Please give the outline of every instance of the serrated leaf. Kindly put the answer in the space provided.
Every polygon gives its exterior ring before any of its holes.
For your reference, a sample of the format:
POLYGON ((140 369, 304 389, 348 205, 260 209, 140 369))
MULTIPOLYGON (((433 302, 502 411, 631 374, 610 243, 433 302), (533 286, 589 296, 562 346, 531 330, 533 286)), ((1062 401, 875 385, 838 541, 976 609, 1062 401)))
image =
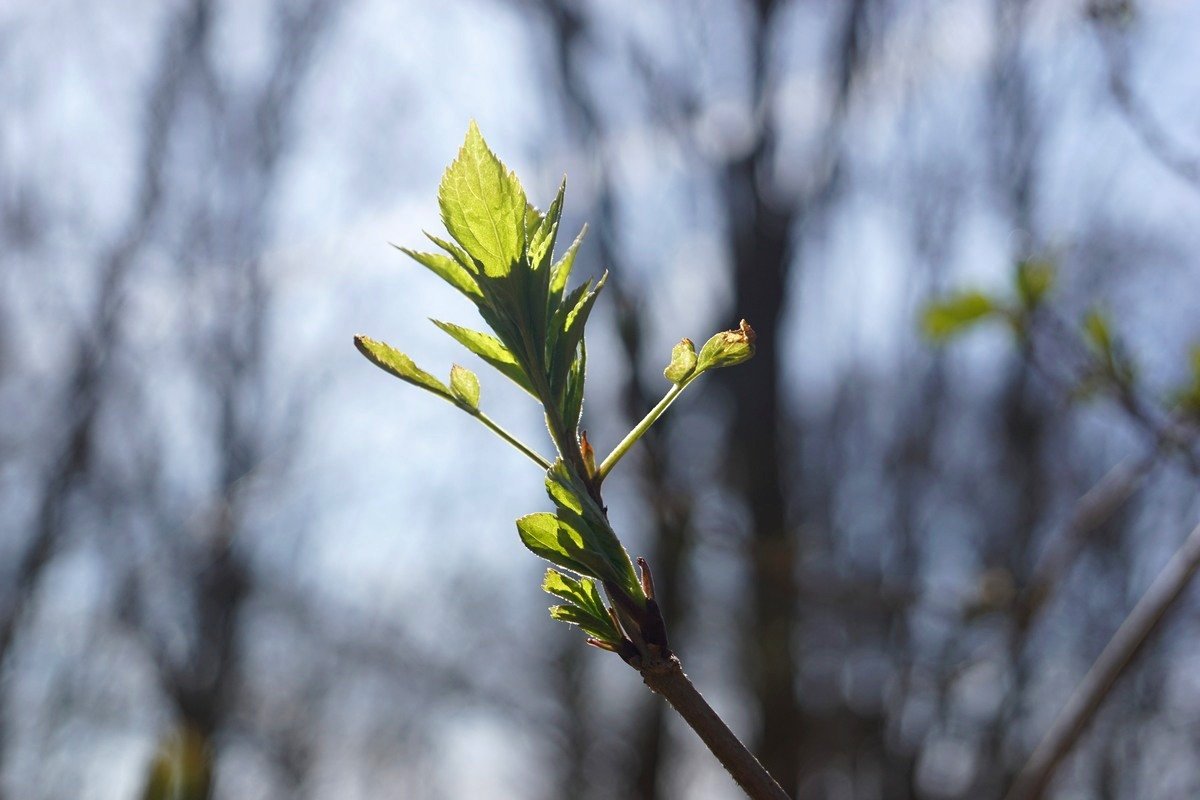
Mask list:
POLYGON ((459 263, 449 256, 420 252, 397 246, 399 250, 428 269, 475 302, 482 300, 483 296, 473 276, 459 263))
POLYGON ((578 354, 573 362, 567 379, 562 406, 562 417, 570 432, 578 430, 582 414, 584 398, 584 387, 586 376, 586 344, 581 341, 578 354))
POLYGON ((597 553, 589 551, 580 532, 549 512, 537 512, 519 518, 516 522, 521 542, 536 555, 558 566, 584 576, 605 578, 605 566, 597 553))
POLYGON ((561 216, 566 185, 566 179, 564 175, 556 196, 544 216, 539 216, 539 224, 530 237, 528 243, 528 256, 531 267, 536 271, 540 271, 548 266, 552 255, 561 216))
POLYGON ((546 491, 550 498, 560 510, 565 508, 577 515, 582 515, 584 507, 582 497, 572 477, 570 469, 561 458, 556 460, 546 475, 545 483, 546 491))
POLYGON ((609 273, 605 272, 592 290, 579 300, 575 306, 566 316, 561 333, 555 343, 555 351, 550 370, 551 390, 556 397, 561 396, 565 383, 566 377, 575 358, 577 349, 583 340, 586 324, 592 309, 607 280, 609 273))
POLYGON ((508 348, 498 339, 488 334, 438 320, 431 320, 434 324, 461 344, 536 398, 537 396, 527 375, 508 348))
POLYGON ((355 338, 355 345, 364 356, 378 367, 398 378, 447 399, 454 400, 451 391, 434 376, 418 367, 408 356, 385 343, 358 334, 355 338))
POLYGON ((526 212, 524 222, 526 249, 528 251, 529 245, 541 224, 545 216, 532 204, 527 201, 526 212))
POLYGON ((587 578, 576 579, 562 574, 552 569, 548 569, 543 580, 542 589, 548 593, 583 609, 603 620, 607 616, 607 610, 594 581, 587 578))
POLYGON ((576 254, 588 229, 585 223, 575 239, 562 256, 551 268, 550 287, 550 293, 552 298, 561 298, 568 282, 576 254))
POLYGON ((664 370, 664 376, 670 381, 677 384, 682 383, 694 373, 698 361, 694 343, 689 338, 685 338, 673 347, 670 362, 664 370))
POLYGON ((558 342, 565 331, 567 317, 582 300, 590 289, 592 284, 590 278, 570 292, 566 297, 559 301, 558 305, 551 317, 547 328, 546 351, 547 363, 553 364, 556 357, 558 342))
POLYGON ((451 368, 450 381, 450 388, 455 397, 460 400, 473 410, 478 410, 480 397, 480 385, 477 377, 472 371, 454 363, 451 368))
POLYGON ((922 317, 922 326, 926 336, 935 341, 944 341, 967 330, 974 324, 998 312, 998 308, 990 297, 978 291, 968 291, 958 293, 931 303, 925 307, 922 317))
POLYGON ((443 250, 470 274, 474 277, 479 275, 482 271, 480 263, 476 261, 464 250, 452 242, 447 241, 424 230, 424 235, 433 243, 443 250))
POLYGON ((515 175, 496 156, 487 145, 475 122, 471 121, 464 143, 455 159, 443 176, 439 190, 439 204, 444 224, 455 240, 475 259, 483 264, 485 274, 495 277, 508 275, 523 256, 525 240, 525 219, 527 204, 524 191, 515 175))
POLYGON ((556 605, 549 608, 552 619, 576 625, 590 636, 598 640, 618 644, 621 640, 621 636, 617 631, 610 618, 606 616, 602 618, 586 610, 574 605, 556 605))
POLYGON ((610 525, 604 512, 587 492, 587 486, 560 457, 546 473, 546 491, 556 506, 558 522, 577 533, 588 550, 597 554, 604 562, 592 576, 611 580, 639 602, 645 598, 628 554, 610 525))

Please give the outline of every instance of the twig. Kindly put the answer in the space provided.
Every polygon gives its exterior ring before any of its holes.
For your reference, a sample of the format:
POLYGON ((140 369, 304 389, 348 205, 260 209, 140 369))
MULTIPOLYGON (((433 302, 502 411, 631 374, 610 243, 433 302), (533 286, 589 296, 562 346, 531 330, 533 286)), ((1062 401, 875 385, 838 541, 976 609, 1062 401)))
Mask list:
POLYGON ((678 658, 672 655, 664 659, 658 659, 640 669, 645 684, 653 691, 663 696, 700 737, 746 794, 754 800, 788 800, 788 796, 756 758, 727 726, 687 677, 678 658))
POLYGON ((1058 765, 1075 744, 1092 719, 1122 673, 1140 651, 1172 605, 1187 586, 1200 566, 1200 524, 1190 534, 1131 611, 1085 676, 1019 774, 1007 796, 1007 800, 1037 800, 1046 789, 1058 765))
POLYGON ((1051 544, 1036 564, 1018 607, 1018 613, 1026 626, 1039 613, 1057 586, 1069 571, 1085 544, 1089 534, 1104 523, 1136 493, 1157 461, 1157 453, 1137 460, 1131 458, 1121 461, 1108 472, 1077 501, 1061 533, 1051 544))
POLYGON ((659 402, 626 436, 603 461, 598 470, 597 480, 602 481, 617 463, 667 409, 687 386, 688 380, 683 383, 673 385, 659 402))

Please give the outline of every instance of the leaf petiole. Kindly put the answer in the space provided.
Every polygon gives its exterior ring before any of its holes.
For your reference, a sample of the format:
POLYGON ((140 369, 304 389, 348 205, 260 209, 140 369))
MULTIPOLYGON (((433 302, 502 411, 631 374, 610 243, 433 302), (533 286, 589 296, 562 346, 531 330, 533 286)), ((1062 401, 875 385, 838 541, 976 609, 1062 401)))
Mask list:
POLYGON ((548 470, 552 465, 549 461, 511 434, 480 410, 471 408, 465 404, 456 402, 458 406, 494 432, 502 439, 532 460, 544 470, 548 470))
POLYGON ((646 432, 668 408, 698 374, 697 373, 680 383, 672 385, 665 395, 625 437, 604 460, 597 470, 596 479, 597 484, 603 480, 616 464, 646 432))

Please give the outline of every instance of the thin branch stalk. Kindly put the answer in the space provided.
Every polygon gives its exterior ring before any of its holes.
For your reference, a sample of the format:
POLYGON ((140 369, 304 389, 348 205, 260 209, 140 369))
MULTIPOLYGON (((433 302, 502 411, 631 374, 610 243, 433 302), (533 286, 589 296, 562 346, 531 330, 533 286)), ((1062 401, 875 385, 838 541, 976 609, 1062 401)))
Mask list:
POLYGON ((649 429, 683 391, 691 380, 673 385, 659 402, 626 436, 602 462, 597 473, 597 481, 602 481, 618 462, 649 429))
POLYGON ((1046 790, 1058 765, 1077 742, 1120 676, 1140 651, 1172 605, 1186 588, 1200 566, 1200 524, 1190 534, 1143 595, 1096 660, 1019 774, 1007 796, 1007 800, 1038 800, 1046 790))
POLYGON ((674 655, 656 660, 640 669, 644 682, 651 690, 660 695, 679 713, 721 763, 746 794, 753 800, 789 800, 788 795, 710 706, 683 671, 680 661, 674 655))
POLYGON ((495 433, 502 439, 529 458, 545 471, 552 466, 550 462, 530 447, 522 442, 481 411, 464 405, 459 405, 462 408, 495 433))

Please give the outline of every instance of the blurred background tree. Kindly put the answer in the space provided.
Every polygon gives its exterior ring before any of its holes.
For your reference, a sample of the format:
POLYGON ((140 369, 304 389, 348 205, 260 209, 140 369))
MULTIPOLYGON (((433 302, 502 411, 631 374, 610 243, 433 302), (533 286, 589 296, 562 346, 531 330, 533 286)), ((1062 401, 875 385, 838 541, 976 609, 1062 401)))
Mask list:
MULTIPOLYGON (((1071 400, 1055 378, 1072 354, 1012 346, 1011 332, 994 325, 951 349, 931 349, 916 323, 927 300, 959 285, 1006 292, 1018 261, 1049 257, 1056 265, 1055 311, 1071 322, 1100 304, 1148 393, 1166 395, 1189 380, 1188 350, 1198 339, 1200 206, 1198 6, 1171 2, 675 2, 174 0, 162 3, 23 2, 0 9, 0 609, 0 793, 6 798, 182 796, 247 797, 737 797, 735 788, 702 748, 628 673, 546 621, 534 563, 520 549, 509 520, 541 503, 536 482, 496 482, 495 475, 532 468, 470 424, 406 391, 383 392, 348 342, 366 329, 448 361, 459 353, 411 311, 467 322, 466 308, 387 247, 435 225, 434 186, 471 116, 539 198, 570 174, 567 229, 592 224, 578 270, 614 276, 593 324, 588 434, 602 452, 663 393, 660 371, 673 342, 750 319, 759 331, 760 356, 679 405, 608 488, 616 526, 652 564, 676 645, 708 697, 798 798, 999 798, 1105 642, 1196 520, 1196 473, 1115 402, 1071 400), (458 494, 464 468, 480 492, 458 494)), ((1197 595, 1188 591, 1056 774, 1055 796, 1172 799, 1200 794, 1197 595)), ((498 411, 525 440, 538 440, 542 424, 507 387, 495 387, 498 411)))

